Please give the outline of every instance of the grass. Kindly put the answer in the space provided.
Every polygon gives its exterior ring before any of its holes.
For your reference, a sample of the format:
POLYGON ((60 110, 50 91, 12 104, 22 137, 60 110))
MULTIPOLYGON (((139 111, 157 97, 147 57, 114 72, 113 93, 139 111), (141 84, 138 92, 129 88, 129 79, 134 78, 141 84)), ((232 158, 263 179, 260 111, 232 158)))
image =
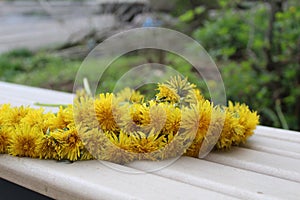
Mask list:
POLYGON ((4 54, 0 56, 0 81, 12 82, 27 85, 64 91, 70 91, 73 86, 73 80, 80 65, 80 62, 56 57, 43 52, 36 54, 24 49, 16 50, 4 54))
POLYGON ((53 55, 48 52, 43 52, 33 53, 25 49, 19 49, 0 55, 0 81, 4 81, 56 90, 71 92, 73 91, 74 81, 78 78, 80 82, 86 76, 91 84, 98 92, 109 92, 118 90, 126 86, 139 89, 142 93, 152 95, 155 93, 156 83, 165 81, 171 76, 178 72, 188 77, 191 82, 198 83, 199 78, 190 65, 184 59, 178 58, 172 54, 156 54, 148 50, 130 53, 117 59, 106 68, 106 64, 109 63, 110 58, 91 59, 80 68, 83 60, 74 60, 58 57, 53 55), (163 55, 163 62, 170 67, 165 67, 155 64, 151 65, 147 64, 148 62, 159 63, 158 59, 159 55, 163 55), (76 76, 79 71, 81 76, 76 76), (100 72, 103 72, 102 76, 100 78, 100 72))

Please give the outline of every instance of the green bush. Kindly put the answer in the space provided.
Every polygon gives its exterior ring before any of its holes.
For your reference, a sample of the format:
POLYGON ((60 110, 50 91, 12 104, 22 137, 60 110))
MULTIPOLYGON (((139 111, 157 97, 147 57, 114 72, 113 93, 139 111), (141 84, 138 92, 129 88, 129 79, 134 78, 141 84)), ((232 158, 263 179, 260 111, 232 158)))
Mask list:
POLYGON ((243 101, 252 106, 252 108, 258 110, 261 115, 261 120, 262 124, 282 128, 300 130, 300 66, 300 5, 292 6, 283 6, 281 10, 277 10, 270 28, 270 18, 271 12, 268 6, 264 3, 257 3, 250 6, 246 9, 241 10, 232 5, 218 11, 205 22, 203 26, 199 27, 193 32, 193 36, 206 48, 219 64, 226 88, 227 98, 237 101, 243 101))

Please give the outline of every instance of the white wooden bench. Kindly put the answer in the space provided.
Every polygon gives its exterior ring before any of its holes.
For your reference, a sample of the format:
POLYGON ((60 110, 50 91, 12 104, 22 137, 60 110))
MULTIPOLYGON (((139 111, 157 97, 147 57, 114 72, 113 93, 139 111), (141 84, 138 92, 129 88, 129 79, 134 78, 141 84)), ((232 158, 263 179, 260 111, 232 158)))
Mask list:
MULTIPOLYGON (((182 157, 173 164, 162 169, 149 173, 141 173, 147 169, 154 168, 168 161, 156 162, 137 161, 124 166, 98 161, 80 161, 72 163, 59 162, 51 160, 43 160, 13 157, 8 155, 0 154, 0 177, 55 199, 179 199, 285 199, 300 199, 300 133, 267 127, 259 126, 255 133, 244 146, 234 148, 228 152, 211 152, 204 160, 187 157, 182 157), (136 174, 122 172, 127 170, 136 174)), ((0 103, 10 103, 15 106, 24 105, 34 106, 34 102, 53 103, 72 103, 73 95, 60 92, 0 82, 0 103)))

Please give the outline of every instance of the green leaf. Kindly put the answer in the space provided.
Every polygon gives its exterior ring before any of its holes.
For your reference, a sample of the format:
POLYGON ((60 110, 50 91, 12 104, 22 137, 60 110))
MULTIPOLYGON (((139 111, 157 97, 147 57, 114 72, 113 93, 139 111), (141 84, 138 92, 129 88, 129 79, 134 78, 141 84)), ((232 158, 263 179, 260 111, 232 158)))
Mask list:
POLYGON ((201 6, 197 7, 194 9, 195 14, 199 15, 203 13, 205 11, 205 7, 201 6))
POLYGON ((183 22, 188 22, 194 19, 194 11, 192 10, 190 10, 188 11, 182 15, 180 17, 179 15, 179 20, 183 22))
POLYGON ((219 0, 219 4, 222 8, 226 7, 228 3, 227 0, 219 0))

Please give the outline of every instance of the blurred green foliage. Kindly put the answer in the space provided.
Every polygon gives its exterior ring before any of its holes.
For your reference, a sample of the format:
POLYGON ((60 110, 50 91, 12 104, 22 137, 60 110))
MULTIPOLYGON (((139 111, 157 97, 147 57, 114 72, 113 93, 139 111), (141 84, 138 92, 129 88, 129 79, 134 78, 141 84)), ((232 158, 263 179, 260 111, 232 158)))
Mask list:
MULTIPOLYGON (((40 87, 70 92, 73 91, 74 82, 79 68, 83 66, 81 77, 87 77, 91 86, 96 86, 96 93, 109 92, 115 92, 126 87, 138 88, 141 92, 147 96, 151 97, 155 96, 157 85, 153 83, 162 82, 167 80, 178 72, 189 78, 189 80, 196 83, 199 78, 197 74, 193 72, 190 64, 184 59, 167 52, 162 51, 158 52, 150 49, 146 50, 142 50, 124 55, 114 61, 107 67, 105 58, 89 58, 87 62, 82 66, 82 59, 77 59, 73 60, 57 56, 48 52, 42 52, 34 53, 25 49, 19 49, 0 55, 0 81, 4 81, 27 85, 40 87), (159 65, 149 65, 149 63, 160 63, 159 57, 163 58, 162 62, 168 67, 163 68, 159 65), (142 86, 142 82, 149 83, 142 86)), ((111 62, 112 58, 106 58, 111 62)))
POLYGON ((76 72, 80 64, 79 62, 63 59, 41 52, 35 55, 31 51, 24 49, 19 49, 0 55, 0 81, 4 81, 18 83, 22 84, 61 90, 66 91, 73 87, 73 80, 76 74, 76 72))
POLYGON ((192 35, 196 39, 201 43, 218 64, 226 87, 226 91, 228 99, 245 102, 261 114, 261 120, 262 124, 276 127, 280 127, 288 129, 300 130, 300 18, 300 3, 293 1, 283 1, 276 4, 271 1, 266 2, 257 0, 256 2, 252 3, 245 0, 233 1, 226 1, 220 0, 219 3, 220 8, 212 11, 208 18, 203 20, 202 24, 193 30, 192 35))
MULTIPOLYGON (((42 52, 32 53, 31 51, 24 49, 17 49, 0 55, 0 81, 14 82, 15 83, 52 89, 70 92, 73 91, 74 82, 78 71, 82 63, 82 59, 71 59, 60 57, 48 52, 42 52)), ((140 60, 135 57, 127 57, 118 59, 105 71, 103 76, 106 77, 101 86, 102 92, 112 91, 116 82, 129 68, 132 64, 133 66, 140 60)), ((100 67, 104 68, 104 60, 101 61, 97 60, 97 66, 93 63, 90 64, 94 67, 84 71, 91 82, 98 82, 99 77, 97 75, 93 70, 97 71, 96 68, 100 67)))

